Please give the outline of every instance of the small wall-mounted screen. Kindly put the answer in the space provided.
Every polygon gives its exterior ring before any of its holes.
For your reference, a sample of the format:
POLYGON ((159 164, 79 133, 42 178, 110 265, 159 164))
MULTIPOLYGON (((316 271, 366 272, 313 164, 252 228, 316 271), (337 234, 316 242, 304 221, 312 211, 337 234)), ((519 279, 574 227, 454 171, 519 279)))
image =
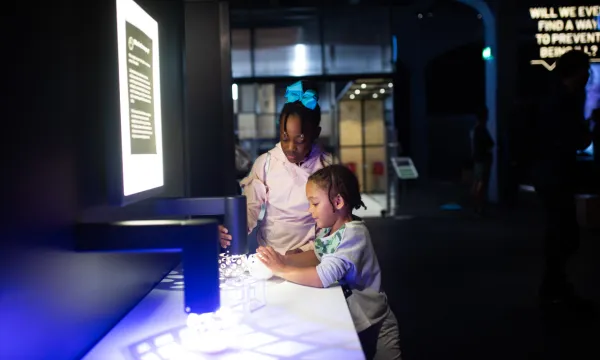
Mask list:
POLYGON ((158 23, 132 0, 116 0, 117 18, 118 52, 119 76, 120 109, 123 186, 123 198, 164 186, 161 115, 160 78, 158 32, 158 23))

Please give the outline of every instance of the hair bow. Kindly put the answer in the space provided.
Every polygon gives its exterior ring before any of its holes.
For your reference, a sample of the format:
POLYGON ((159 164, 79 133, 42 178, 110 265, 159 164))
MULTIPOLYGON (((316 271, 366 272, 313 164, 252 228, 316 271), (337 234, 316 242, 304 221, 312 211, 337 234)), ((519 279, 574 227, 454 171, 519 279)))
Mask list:
POLYGON ((285 96, 287 100, 286 103, 292 103, 297 101, 301 101, 304 106, 309 109, 314 110, 317 104, 318 104, 318 100, 316 92, 312 90, 303 91, 302 84, 303 82, 299 81, 287 87, 286 91, 285 96))

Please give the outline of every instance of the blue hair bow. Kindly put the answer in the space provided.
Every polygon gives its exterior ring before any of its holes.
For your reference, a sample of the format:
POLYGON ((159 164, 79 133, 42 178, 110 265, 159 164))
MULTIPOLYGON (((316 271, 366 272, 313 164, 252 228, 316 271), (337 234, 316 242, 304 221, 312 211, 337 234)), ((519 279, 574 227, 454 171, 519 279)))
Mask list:
POLYGON ((285 96, 287 100, 286 103, 292 103, 297 101, 301 101, 304 106, 309 109, 314 110, 317 104, 318 104, 318 100, 316 92, 312 90, 303 91, 302 84, 303 82, 299 81, 287 87, 286 91, 285 96))

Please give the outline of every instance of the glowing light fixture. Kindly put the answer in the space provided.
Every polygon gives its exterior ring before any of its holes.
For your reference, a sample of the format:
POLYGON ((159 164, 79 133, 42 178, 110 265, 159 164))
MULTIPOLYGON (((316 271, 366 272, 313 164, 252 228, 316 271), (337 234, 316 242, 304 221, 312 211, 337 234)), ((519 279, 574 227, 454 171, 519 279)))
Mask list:
POLYGON ((232 99, 235 100, 233 101, 238 100, 238 85, 236 84, 232 84, 232 99))
POLYGON ((493 59, 493 57, 491 47, 485 47, 482 52, 482 56, 483 60, 488 61, 493 59))

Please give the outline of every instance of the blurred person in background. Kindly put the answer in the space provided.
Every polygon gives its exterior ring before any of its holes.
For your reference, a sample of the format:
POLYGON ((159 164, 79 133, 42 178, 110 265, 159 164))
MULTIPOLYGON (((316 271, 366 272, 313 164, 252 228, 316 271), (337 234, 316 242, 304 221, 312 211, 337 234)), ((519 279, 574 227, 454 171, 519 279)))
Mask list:
POLYGON ((482 215, 487 201, 487 195, 489 182, 493 160, 493 151, 495 144, 487 128, 488 110, 484 107, 478 111, 476 123, 472 133, 473 174, 473 182, 472 191, 473 201, 476 213, 482 215))
POLYGON ((567 262, 577 250, 579 246, 579 229, 575 200, 575 177, 577 160, 577 151, 585 149, 589 146, 591 139, 589 128, 584 115, 584 106, 586 98, 586 86, 589 79, 589 56, 584 52, 573 50, 566 53, 559 59, 553 72, 556 77, 550 92, 541 103, 533 136, 535 153, 533 163, 533 182, 546 216, 545 255, 545 267, 539 294, 542 307, 547 310, 567 310, 580 308, 584 303, 576 296, 573 286, 567 278, 567 262))

